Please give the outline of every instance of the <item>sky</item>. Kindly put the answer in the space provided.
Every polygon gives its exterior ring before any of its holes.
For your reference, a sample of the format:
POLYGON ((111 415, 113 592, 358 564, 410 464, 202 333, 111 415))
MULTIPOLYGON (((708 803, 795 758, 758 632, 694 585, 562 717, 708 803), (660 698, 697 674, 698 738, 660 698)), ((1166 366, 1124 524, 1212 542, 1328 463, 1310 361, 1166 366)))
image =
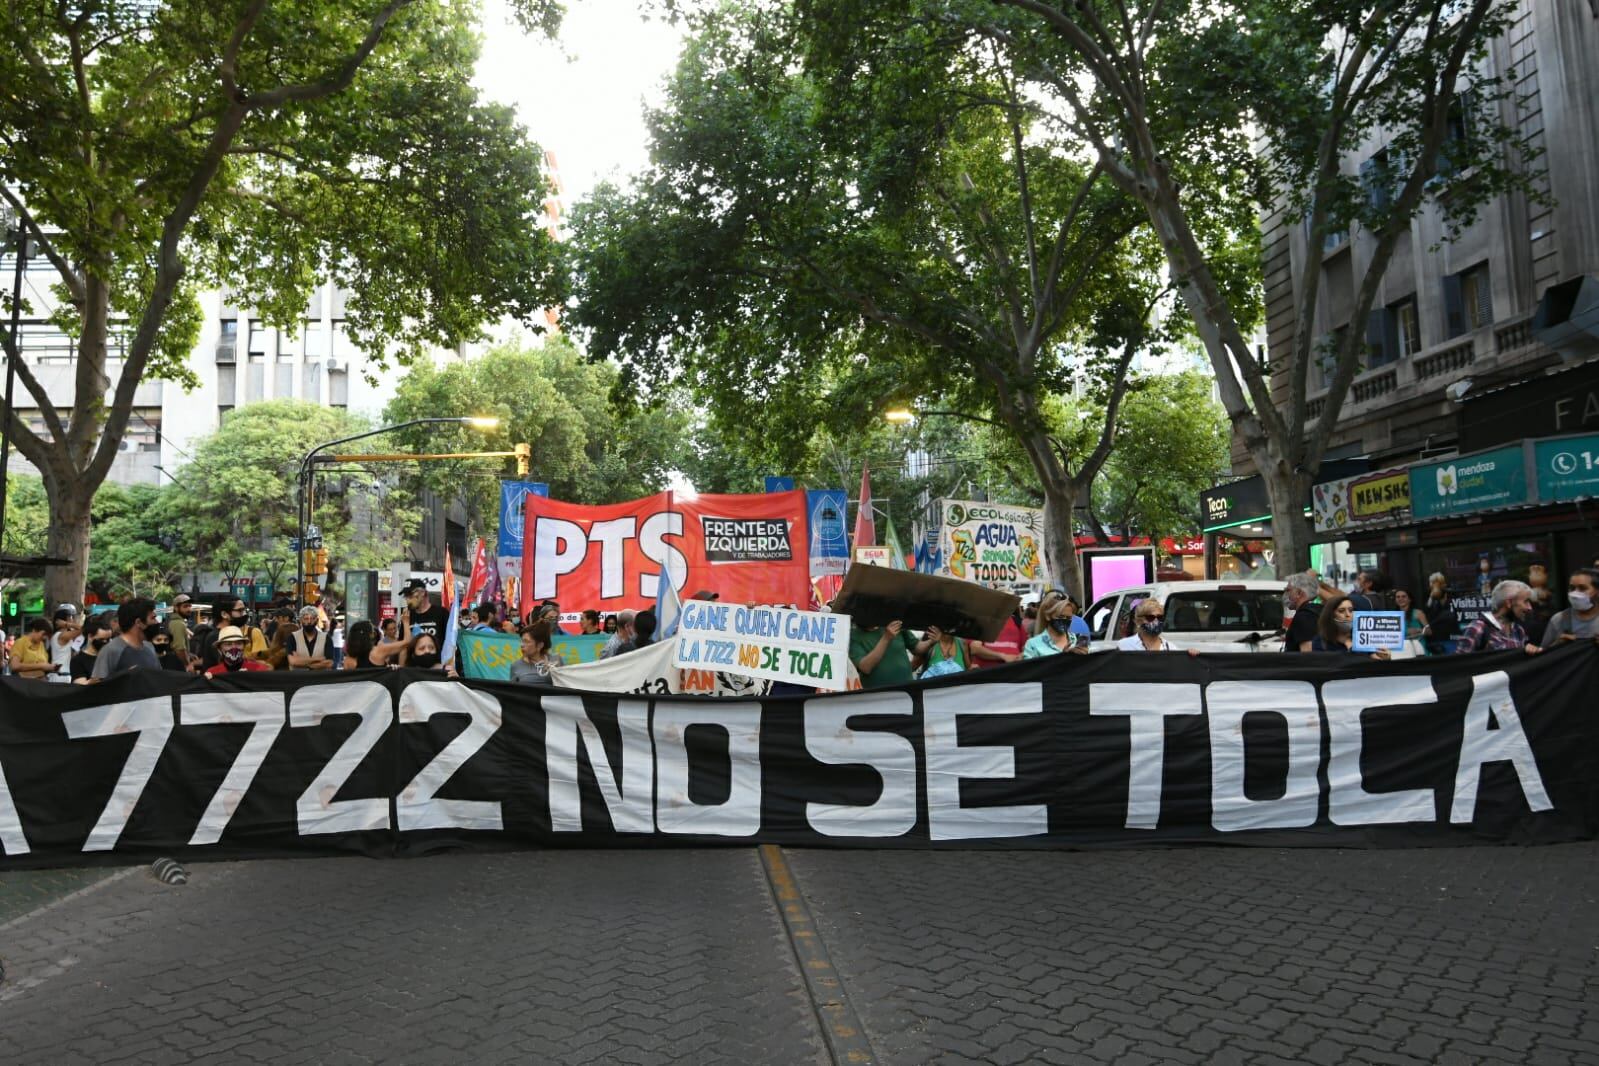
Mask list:
POLYGON ((568 209, 606 177, 621 178, 640 169, 648 160, 647 144, 642 115, 645 102, 660 103, 662 81, 676 62, 680 32, 660 18, 645 18, 645 0, 569 0, 559 39, 553 42, 523 33, 510 17, 506 0, 485 0, 483 7, 483 46, 475 83, 487 97, 514 107, 535 141, 556 155, 568 209))

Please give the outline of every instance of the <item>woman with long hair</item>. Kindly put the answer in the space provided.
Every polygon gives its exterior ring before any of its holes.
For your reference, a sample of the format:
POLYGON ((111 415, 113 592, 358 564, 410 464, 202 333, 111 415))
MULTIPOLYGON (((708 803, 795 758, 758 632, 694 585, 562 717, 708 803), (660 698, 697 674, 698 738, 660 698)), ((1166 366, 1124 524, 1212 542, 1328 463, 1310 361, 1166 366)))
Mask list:
POLYGON ((1348 596, 1339 596, 1325 603, 1318 619, 1318 636, 1312 641, 1311 652, 1337 652, 1361 654, 1372 654, 1376 659, 1385 660, 1391 659, 1391 653, 1386 649, 1379 649, 1373 653, 1357 652, 1353 649, 1355 605, 1348 596))

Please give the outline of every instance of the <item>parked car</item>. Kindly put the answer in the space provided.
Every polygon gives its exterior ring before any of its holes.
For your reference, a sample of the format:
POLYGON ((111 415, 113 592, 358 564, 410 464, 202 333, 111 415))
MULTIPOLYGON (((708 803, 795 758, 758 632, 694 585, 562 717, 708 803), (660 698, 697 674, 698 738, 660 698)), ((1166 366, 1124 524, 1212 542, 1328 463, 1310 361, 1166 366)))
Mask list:
POLYGON ((1163 582, 1121 589, 1092 603, 1084 617, 1090 629, 1092 651, 1111 650, 1119 640, 1134 633, 1133 611, 1140 602, 1152 597, 1160 601, 1165 610, 1165 634, 1180 647, 1206 652, 1274 652, 1282 650, 1285 582, 1273 580, 1191 581, 1163 582))

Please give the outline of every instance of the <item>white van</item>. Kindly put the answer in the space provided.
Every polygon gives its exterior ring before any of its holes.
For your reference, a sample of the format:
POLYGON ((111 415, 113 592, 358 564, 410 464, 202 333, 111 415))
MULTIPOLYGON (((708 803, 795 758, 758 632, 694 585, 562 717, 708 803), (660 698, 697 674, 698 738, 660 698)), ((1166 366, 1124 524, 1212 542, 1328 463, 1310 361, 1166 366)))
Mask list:
POLYGON ((1117 641, 1134 633, 1133 610, 1144 599, 1156 598, 1165 609, 1164 633, 1179 647, 1209 653, 1279 652, 1283 646, 1284 596, 1287 582, 1270 580, 1168 582, 1124 588, 1094 602, 1083 615, 1091 633, 1090 649, 1095 652, 1113 649, 1117 641))

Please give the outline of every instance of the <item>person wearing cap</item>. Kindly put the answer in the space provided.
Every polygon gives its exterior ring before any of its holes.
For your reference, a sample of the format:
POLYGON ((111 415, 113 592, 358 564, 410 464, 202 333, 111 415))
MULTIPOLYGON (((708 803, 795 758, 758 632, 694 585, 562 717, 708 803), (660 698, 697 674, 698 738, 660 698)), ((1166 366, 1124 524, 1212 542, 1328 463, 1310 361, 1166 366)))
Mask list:
POLYGON ((47 680, 54 683, 70 683, 71 662, 73 657, 83 647, 82 628, 76 609, 71 604, 61 604, 54 613, 54 630, 49 639, 50 660, 58 667, 54 673, 47 675, 47 680))
POLYGON ((308 605, 301 608, 299 614, 300 628, 291 633, 288 646, 289 650, 287 664, 289 670, 327 670, 333 667, 329 634, 318 626, 319 614, 316 607, 308 605))
POLYGON ((171 635, 172 654, 182 661, 187 662, 190 655, 190 641, 192 634, 189 624, 189 619, 194 610, 191 596, 181 593, 173 599, 173 610, 167 622, 167 629, 171 635))
POLYGON ((418 578, 413 578, 402 587, 401 594, 406 606, 402 622, 401 639, 411 640, 420 635, 425 634, 432 637, 436 645, 441 644, 448 624, 449 613, 445 607, 432 601, 426 582, 418 578))
POLYGON ((209 679, 228 673, 266 671, 271 669, 266 663, 247 657, 245 652, 247 639, 243 631, 236 626, 228 625, 219 631, 215 642, 219 659, 218 663, 205 671, 204 676, 209 679))

